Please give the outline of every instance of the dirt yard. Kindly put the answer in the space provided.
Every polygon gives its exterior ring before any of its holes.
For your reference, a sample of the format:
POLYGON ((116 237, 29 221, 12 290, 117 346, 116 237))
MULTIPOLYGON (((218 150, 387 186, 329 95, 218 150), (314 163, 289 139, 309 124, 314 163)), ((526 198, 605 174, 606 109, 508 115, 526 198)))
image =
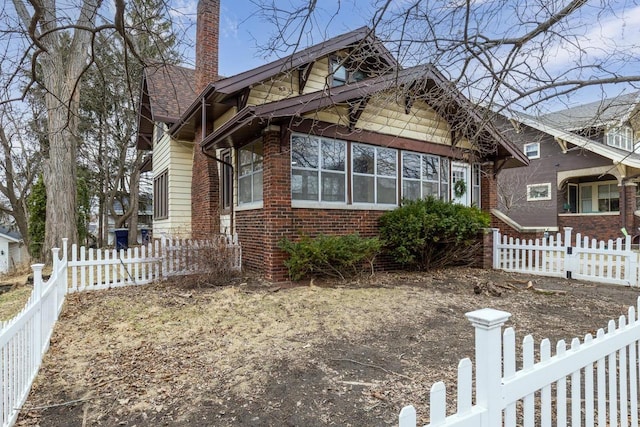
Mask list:
POLYGON ((536 338, 568 339, 604 327, 609 319, 618 317, 637 301, 638 289, 471 269, 454 269, 424 274, 414 273, 384 274, 347 283, 304 283, 297 286, 268 286, 247 278, 225 287, 195 287, 188 278, 152 285, 70 295, 39 374, 16 425, 69 426, 174 426, 372 426, 395 425, 402 405, 416 405, 421 423, 427 423, 428 391, 433 382, 446 379, 448 386, 454 386, 457 361, 474 354, 473 330, 463 313, 488 306, 513 313, 509 326, 515 327, 520 339, 529 332, 536 338), (536 288, 560 291, 547 293, 525 289, 530 279, 536 288))

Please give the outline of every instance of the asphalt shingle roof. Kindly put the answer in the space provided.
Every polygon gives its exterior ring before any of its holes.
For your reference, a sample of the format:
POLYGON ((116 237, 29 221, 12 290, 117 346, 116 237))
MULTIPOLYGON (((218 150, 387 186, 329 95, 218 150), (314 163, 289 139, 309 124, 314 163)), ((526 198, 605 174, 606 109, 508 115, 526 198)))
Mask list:
POLYGON ((640 100, 640 92, 633 92, 628 94, 589 103, 543 115, 538 118, 541 121, 564 130, 576 130, 615 124, 627 119, 629 115, 634 109, 640 100))

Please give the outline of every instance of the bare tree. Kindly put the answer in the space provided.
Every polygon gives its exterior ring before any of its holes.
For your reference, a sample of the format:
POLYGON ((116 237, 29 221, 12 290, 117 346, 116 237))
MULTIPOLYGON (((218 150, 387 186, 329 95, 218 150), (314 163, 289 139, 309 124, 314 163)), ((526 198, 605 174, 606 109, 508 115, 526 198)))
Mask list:
MULTIPOLYGON (((44 179, 48 196, 45 247, 57 246, 61 238, 68 237, 73 242, 77 241, 76 185, 78 148, 82 136, 79 127, 79 112, 82 88, 81 79, 93 65, 98 35, 106 33, 110 36, 100 39, 107 43, 120 43, 124 50, 123 65, 125 69, 145 63, 144 47, 154 46, 161 50, 167 37, 175 37, 166 28, 153 25, 154 16, 172 16, 169 2, 144 0, 127 3, 122 0, 115 0, 112 8, 101 0, 80 0, 63 3, 52 0, 11 0, 12 10, 6 3, 0 10, 0 54, 2 61, 0 80, 9 91, 0 101, 4 104, 23 100, 32 89, 39 87, 44 91, 44 104, 47 114, 46 128, 47 132, 46 144, 42 146, 44 179), (146 34, 146 40, 139 44, 133 39, 140 34, 146 34)), ((125 75, 121 85, 136 97, 139 74, 125 75)), ((155 55, 153 62, 160 62, 165 58, 155 55)))
POLYGON ((37 145, 25 130, 29 127, 26 121, 25 114, 13 111, 7 104, 0 108, 0 212, 10 216, 25 241, 29 244, 27 198, 40 170, 40 157, 37 145))
MULTIPOLYGON (((551 100, 556 107, 561 102, 570 102, 572 96, 587 88, 597 88, 604 94, 640 88, 639 48, 635 32, 626 30, 625 22, 640 12, 637 1, 619 3, 578 0, 491 0, 487 1, 409 0, 405 1, 372 0, 368 3, 358 2, 363 14, 370 13, 369 25, 405 66, 431 62, 452 81, 465 95, 485 106, 501 110, 508 108, 533 111, 546 108, 551 100)), ((260 8, 263 18, 274 24, 274 31, 262 47, 271 52, 296 50, 303 39, 311 34, 321 37, 325 34, 319 22, 335 19, 343 4, 338 1, 335 6, 319 5, 316 0, 296 0, 286 9, 272 0, 251 0, 260 8)))

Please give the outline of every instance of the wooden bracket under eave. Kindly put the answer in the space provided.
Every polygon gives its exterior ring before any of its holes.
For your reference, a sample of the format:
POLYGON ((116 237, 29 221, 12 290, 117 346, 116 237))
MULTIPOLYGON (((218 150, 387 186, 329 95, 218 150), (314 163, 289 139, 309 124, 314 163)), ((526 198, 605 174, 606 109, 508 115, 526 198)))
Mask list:
POLYGON ((306 65, 306 67, 298 69, 298 87, 299 85, 298 92, 301 96, 302 95, 305 87, 310 75, 312 69, 315 63, 316 62, 311 62, 306 65))
POLYGON ((558 137, 554 137, 554 140, 557 142, 561 149, 563 154, 566 154, 568 150, 567 149, 567 142, 564 140, 558 137))
POLYGON ((359 102, 352 104, 350 102, 349 109, 349 131, 353 131, 358 121, 368 102, 370 97, 367 96, 359 100, 359 102))
POLYGON ((619 174, 621 179, 624 179, 627 175, 627 166, 621 163, 616 163, 615 166, 619 174))

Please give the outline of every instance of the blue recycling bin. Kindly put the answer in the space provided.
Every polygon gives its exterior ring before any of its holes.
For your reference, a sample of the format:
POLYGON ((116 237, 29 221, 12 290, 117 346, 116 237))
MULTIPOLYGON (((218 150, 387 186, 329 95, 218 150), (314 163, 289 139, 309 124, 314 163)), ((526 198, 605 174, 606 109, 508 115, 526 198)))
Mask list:
POLYGON ((149 243, 150 239, 150 230, 145 228, 143 228, 140 230, 141 234, 141 242, 142 244, 146 244, 149 243))
POLYGON ((115 229, 114 231, 115 235, 116 245, 115 244, 117 250, 123 249, 127 249, 128 247, 128 229, 124 228, 119 228, 121 229, 115 229))

